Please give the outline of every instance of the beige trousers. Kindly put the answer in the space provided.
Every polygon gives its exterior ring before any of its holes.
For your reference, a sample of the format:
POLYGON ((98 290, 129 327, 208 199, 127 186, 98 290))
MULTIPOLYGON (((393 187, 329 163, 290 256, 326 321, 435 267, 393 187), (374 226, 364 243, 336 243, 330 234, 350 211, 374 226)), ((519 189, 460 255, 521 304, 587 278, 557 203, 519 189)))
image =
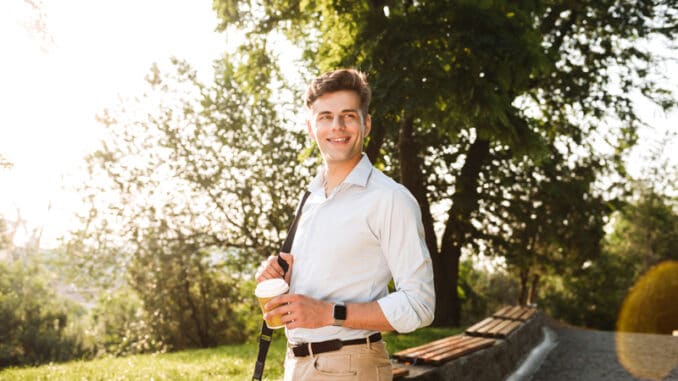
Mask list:
POLYGON ((296 357, 288 347, 285 362, 285 381, 313 381, 336 380, 367 381, 392 381, 392 367, 383 341, 373 343, 345 346, 341 350, 302 357, 296 357))

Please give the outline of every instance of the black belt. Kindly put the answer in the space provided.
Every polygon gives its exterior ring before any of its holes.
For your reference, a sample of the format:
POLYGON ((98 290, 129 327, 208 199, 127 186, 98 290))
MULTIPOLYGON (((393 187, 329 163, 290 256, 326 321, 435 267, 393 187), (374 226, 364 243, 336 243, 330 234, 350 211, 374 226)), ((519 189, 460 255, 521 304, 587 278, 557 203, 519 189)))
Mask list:
POLYGON ((343 346, 363 344, 381 341, 382 338, 380 333, 375 333, 366 338, 342 341, 338 339, 321 342, 300 344, 291 347, 295 357, 305 357, 311 354, 311 353, 316 354, 340 350, 343 346), (309 345, 311 350, 309 352, 309 345))

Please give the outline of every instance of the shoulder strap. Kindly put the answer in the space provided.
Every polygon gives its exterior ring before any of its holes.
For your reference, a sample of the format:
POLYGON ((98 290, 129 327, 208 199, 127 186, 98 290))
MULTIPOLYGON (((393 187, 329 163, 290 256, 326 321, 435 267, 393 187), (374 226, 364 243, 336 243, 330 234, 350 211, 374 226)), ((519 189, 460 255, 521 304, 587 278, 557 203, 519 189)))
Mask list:
MULTIPOLYGON (((252 380, 260 381, 262 379, 265 362, 272 338, 273 330, 266 325, 267 324, 263 320, 259 340, 259 348, 254 373, 252 380)), ((305 203, 311 192, 306 191, 296 212, 293 222, 288 231, 287 236, 280 251, 282 252, 289 253, 292 247, 297 226, 305 203)), ((285 274, 288 270, 290 266, 278 255, 278 263, 282 268, 285 274)))
MULTIPOLYGON (((295 217, 288 231, 286 238, 280 251, 286 253, 290 253, 293 243, 296 232, 297 226, 305 203, 311 192, 306 191, 303 196, 297 211, 296 212, 295 217)), ((278 264, 282 267, 284 274, 288 271, 289 265, 278 255, 278 264)))

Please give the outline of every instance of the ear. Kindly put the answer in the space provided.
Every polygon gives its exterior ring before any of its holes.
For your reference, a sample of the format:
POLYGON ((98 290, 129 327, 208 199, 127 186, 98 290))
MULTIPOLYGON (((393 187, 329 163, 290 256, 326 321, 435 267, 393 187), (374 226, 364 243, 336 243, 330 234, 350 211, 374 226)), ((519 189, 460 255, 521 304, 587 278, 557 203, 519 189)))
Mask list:
POLYGON ((306 119, 306 129, 309 136, 314 142, 315 140, 315 135, 312 128, 311 123, 309 119, 306 119))
POLYGON ((371 130, 371 116, 372 115, 368 114, 365 119, 365 129, 364 136, 368 136, 371 130))

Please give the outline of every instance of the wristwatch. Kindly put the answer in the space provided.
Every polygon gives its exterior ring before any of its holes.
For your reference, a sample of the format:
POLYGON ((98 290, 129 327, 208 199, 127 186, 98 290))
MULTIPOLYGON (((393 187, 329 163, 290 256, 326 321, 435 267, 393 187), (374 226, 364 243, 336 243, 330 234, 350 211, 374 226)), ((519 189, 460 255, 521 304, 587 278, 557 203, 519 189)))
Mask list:
POLYGON ((344 323, 346 319, 347 314, 347 310, 345 305, 340 302, 338 302, 333 305, 333 317, 334 319, 333 326, 343 326, 344 323))

